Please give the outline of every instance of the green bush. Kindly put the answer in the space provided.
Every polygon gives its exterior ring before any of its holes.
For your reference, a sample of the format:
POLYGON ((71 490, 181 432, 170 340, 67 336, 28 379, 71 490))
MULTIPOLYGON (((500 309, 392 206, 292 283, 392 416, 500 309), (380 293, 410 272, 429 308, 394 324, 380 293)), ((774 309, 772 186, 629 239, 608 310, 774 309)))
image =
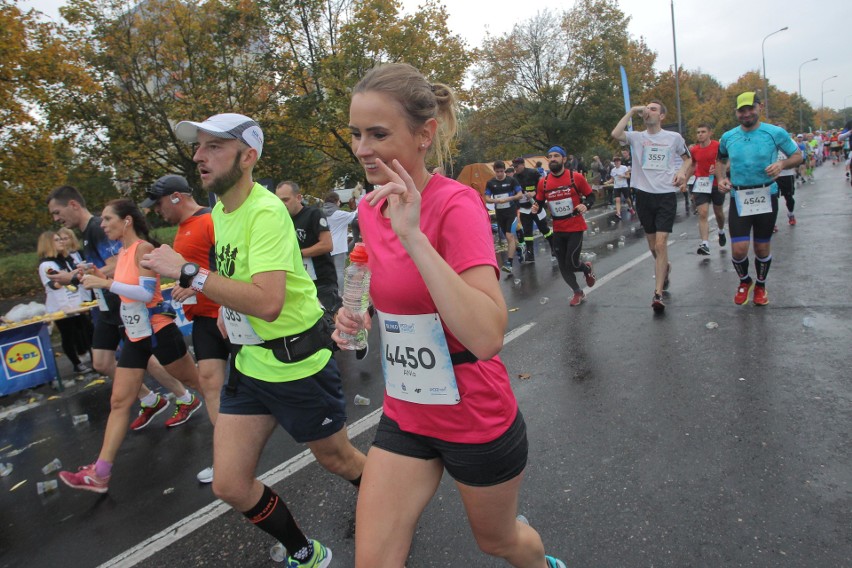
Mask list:
MULTIPOLYGON (((23 297, 43 295, 44 291, 38 276, 38 261, 36 251, 26 253, 10 254, 0 256, 0 298, 23 297)), ((162 243, 172 245, 177 231, 177 227, 163 227, 152 230, 152 236, 162 243)), ((164 283, 171 280, 163 280, 164 283)))
POLYGON ((35 251, 26 253, 11 254, 0 257, 0 298, 6 298, 20 296, 29 296, 43 294, 43 289, 38 274, 38 260, 35 251))

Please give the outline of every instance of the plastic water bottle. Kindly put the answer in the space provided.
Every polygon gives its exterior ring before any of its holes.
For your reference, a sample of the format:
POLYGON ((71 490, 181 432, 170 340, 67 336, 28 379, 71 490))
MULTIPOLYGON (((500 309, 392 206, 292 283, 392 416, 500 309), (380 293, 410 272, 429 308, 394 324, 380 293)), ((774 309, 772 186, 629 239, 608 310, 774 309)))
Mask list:
POLYGON ((346 268, 344 277, 343 306, 352 312, 359 321, 359 330, 354 336, 341 332, 339 336, 349 342, 343 348, 351 350, 357 350, 364 349, 367 345, 367 334, 363 327, 362 319, 369 306, 369 291, 371 274, 368 265, 368 256, 365 243, 357 243, 350 255, 350 265, 346 268))

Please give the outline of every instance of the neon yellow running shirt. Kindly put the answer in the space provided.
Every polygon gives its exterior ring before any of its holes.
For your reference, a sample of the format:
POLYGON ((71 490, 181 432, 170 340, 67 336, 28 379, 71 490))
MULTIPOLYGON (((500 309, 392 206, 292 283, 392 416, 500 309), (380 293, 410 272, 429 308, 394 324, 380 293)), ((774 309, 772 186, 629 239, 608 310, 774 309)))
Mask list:
MULTIPOLYGON (((286 271, 286 289, 284 305, 277 319, 270 323, 248 314, 248 320, 257 335, 265 340, 294 335, 309 329, 321 318, 323 313, 318 301, 315 288, 302 263, 298 242, 290 215, 281 200, 256 182, 246 200, 234 211, 226 213, 221 202, 217 203, 212 211, 216 242, 215 248, 218 273, 225 277, 243 282, 250 282, 254 274, 273 271, 286 271)), ((236 360, 236 368, 245 375, 268 382, 285 382, 299 379, 315 374, 326 365, 331 356, 330 349, 323 349, 298 363, 282 363, 275 358, 271 350, 258 346, 246 345, 241 348, 236 360)))

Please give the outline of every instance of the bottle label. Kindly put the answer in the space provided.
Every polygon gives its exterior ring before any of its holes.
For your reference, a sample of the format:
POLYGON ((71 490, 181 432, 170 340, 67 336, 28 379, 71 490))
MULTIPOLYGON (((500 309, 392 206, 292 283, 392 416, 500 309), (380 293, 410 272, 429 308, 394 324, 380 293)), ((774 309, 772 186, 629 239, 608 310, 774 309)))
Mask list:
POLYGON ((252 327, 247 315, 236 311, 222 305, 221 310, 221 314, 230 342, 236 345, 257 345, 263 342, 252 327))
POLYGON ((387 395, 397 399, 419 404, 440 405, 455 405, 461 401, 445 335, 438 314, 400 315, 388 314, 377 310, 382 344, 382 364, 387 395))

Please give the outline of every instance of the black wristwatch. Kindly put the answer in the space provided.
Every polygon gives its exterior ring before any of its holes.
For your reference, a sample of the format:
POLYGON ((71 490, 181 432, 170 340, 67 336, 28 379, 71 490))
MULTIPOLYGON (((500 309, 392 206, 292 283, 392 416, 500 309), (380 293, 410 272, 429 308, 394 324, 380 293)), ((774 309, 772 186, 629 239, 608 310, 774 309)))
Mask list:
POLYGON ((181 288, 188 288, 190 287, 195 276, 198 275, 200 268, 198 264, 189 262, 191 263, 186 263, 181 267, 181 271, 178 283, 181 288))

